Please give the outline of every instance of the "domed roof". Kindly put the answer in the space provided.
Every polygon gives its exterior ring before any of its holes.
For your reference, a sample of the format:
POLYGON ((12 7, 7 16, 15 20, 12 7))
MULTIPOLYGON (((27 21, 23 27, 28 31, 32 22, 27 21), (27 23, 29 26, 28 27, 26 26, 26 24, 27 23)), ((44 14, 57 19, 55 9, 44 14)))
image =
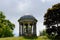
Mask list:
POLYGON ((37 21, 38 20, 34 19, 36 18, 31 15, 25 15, 21 17, 18 21, 23 20, 28 20, 29 19, 37 21))

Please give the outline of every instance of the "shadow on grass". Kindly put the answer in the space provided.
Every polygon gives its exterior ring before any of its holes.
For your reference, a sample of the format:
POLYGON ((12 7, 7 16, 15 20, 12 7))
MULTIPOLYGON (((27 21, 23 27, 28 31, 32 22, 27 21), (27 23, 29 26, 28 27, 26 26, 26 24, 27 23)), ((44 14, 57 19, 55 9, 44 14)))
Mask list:
POLYGON ((52 40, 60 40, 60 35, 52 36, 48 35, 47 37, 52 40))
POLYGON ((22 36, 26 39, 37 39, 37 36, 22 36))
POLYGON ((56 35, 58 36, 55 36, 55 40, 60 40, 60 35, 56 35))

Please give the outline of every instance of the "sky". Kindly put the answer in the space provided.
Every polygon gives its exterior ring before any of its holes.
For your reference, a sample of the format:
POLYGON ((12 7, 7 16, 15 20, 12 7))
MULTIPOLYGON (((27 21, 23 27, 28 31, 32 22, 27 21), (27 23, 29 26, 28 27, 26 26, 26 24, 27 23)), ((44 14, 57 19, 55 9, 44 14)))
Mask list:
POLYGON ((44 19, 44 15, 47 11, 47 9, 52 7, 52 5, 59 3, 60 3, 60 0, 0 0, 0 11, 1 11, 5 14, 6 18, 7 19, 11 21, 11 22, 15 24, 15 28, 13 32, 14 35, 17 36, 19 35, 19 25, 18 20, 21 16, 26 15, 32 15, 38 20, 37 25, 37 34, 38 36, 40 32, 46 28, 44 24, 43 26, 44 19))

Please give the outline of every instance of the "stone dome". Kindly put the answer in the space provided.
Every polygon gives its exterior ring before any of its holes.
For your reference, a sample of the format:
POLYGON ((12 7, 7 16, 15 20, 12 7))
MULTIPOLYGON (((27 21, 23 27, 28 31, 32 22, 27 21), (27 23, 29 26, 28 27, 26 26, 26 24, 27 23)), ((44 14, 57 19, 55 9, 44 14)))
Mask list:
POLYGON ((23 20, 32 20, 37 22, 36 18, 31 15, 25 15, 21 17, 18 21, 23 20))

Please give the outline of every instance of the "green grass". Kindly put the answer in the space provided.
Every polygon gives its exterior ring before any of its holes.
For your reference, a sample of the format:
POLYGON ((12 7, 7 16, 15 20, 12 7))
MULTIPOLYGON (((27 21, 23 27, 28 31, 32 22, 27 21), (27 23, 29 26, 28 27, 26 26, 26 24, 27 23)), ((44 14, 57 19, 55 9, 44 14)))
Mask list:
POLYGON ((48 37, 44 36, 39 36, 38 38, 34 39, 27 39, 23 37, 10 37, 4 38, 0 38, 0 40, 49 40, 48 37))

